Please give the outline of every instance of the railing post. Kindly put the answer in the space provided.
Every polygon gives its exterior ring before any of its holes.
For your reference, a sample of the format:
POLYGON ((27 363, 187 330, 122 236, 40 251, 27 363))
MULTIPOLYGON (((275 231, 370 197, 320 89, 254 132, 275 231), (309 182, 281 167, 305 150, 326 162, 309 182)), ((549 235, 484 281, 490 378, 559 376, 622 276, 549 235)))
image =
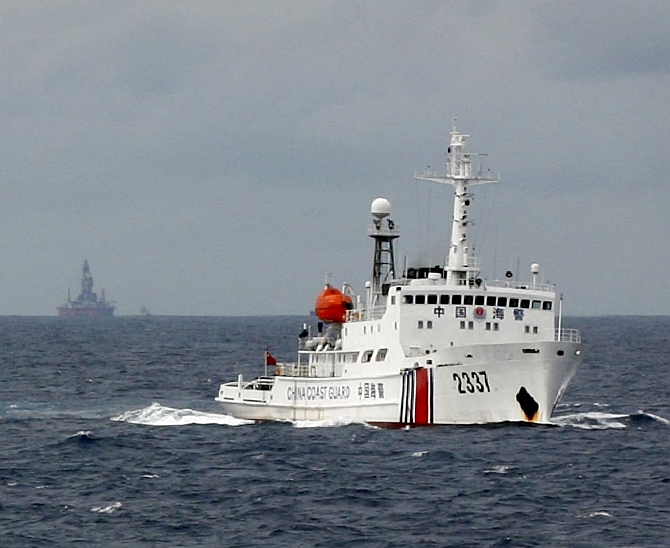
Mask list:
POLYGON ((559 343, 562 339, 562 315, 563 301, 563 297, 562 292, 559 297, 559 307, 558 328, 558 341, 559 343))

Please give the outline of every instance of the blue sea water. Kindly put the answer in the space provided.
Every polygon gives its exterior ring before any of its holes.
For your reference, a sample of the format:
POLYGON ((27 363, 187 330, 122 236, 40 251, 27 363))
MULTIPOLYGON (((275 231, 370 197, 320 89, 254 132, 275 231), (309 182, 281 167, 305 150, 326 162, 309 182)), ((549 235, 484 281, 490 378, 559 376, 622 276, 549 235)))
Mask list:
POLYGON ((80 545, 113 546, 319 546, 404 547, 408 546, 571 547, 615 546, 656 547, 670 546, 670 375, 670 317, 571 318, 565 325, 580 328, 590 351, 554 415, 555 426, 504 425, 383 430, 360 424, 316 423, 252 424, 225 416, 214 400, 220 382, 259 373, 265 347, 282 359, 292 359, 303 317, 220 318, 130 317, 91 322, 53 318, 0 317, 0 547, 80 545))

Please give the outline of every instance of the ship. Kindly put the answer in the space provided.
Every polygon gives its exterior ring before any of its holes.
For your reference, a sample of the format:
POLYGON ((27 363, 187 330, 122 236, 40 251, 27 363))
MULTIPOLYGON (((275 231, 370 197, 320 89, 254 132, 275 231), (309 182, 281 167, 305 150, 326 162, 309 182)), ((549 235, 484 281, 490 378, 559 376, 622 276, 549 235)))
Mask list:
POLYGON ((372 222, 366 233, 375 242, 372 274, 362 294, 358 294, 346 283, 340 290, 328 283, 315 302, 316 326, 304 324, 297 340, 297 361, 283 363, 267 352, 263 373, 247 381, 241 373, 235 380, 221 384, 216 399, 229 416, 257 421, 354 421, 381 427, 413 427, 435 425, 502 423, 550 423, 553 412, 584 357, 580 331, 563 327, 563 298, 555 285, 542 282, 539 263, 531 263, 528 277, 507 270, 503 279, 486 279, 468 236, 474 186, 499 182, 487 171, 472 165, 476 154, 466 151, 468 135, 458 132, 455 119, 446 153, 446 172, 431 170, 414 176, 418 181, 450 185, 454 191, 450 239, 445 239, 445 259, 438 266, 418 264, 396 273, 394 247, 400 229, 391 218, 391 204, 386 198, 376 198, 371 205, 372 222))
POLYGON ((106 300, 104 289, 101 292, 100 299, 93 290, 93 278, 91 274, 89 265, 86 259, 82 265, 81 290, 79 295, 75 300, 71 300, 69 289, 67 300, 64 304, 58 307, 59 316, 64 317, 88 317, 92 318, 105 317, 113 317, 115 309, 115 302, 106 300))

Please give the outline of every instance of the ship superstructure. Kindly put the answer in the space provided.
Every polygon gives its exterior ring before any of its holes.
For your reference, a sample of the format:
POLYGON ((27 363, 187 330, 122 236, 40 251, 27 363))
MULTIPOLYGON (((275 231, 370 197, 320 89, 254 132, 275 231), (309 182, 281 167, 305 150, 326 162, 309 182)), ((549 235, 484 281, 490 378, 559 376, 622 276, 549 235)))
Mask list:
POLYGON ((300 337, 297 362, 276 364, 275 374, 222 384, 217 399, 228 413, 240 418, 259 420, 298 420, 353 419, 384 426, 479 423, 517 421, 546 423, 583 357, 579 331, 562 327, 562 306, 554 285, 539 282, 540 266, 532 263, 529 282, 509 278, 489 281, 483 277, 479 259, 474 256, 468 238, 468 211, 472 201, 471 187, 496 182, 495 178, 472 169, 472 154, 464 150, 468 135, 459 133, 454 125, 447 153, 447 168, 444 176, 433 172, 415 176, 419 180, 454 186, 452 233, 444 265, 408 267, 397 277, 394 262, 394 242, 400 233, 390 217, 390 203, 382 197, 372 201, 373 224, 367 229, 375 244, 372 276, 363 295, 355 295, 347 284, 341 292, 329 285, 317 299, 316 312, 322 323, 314 333, 305 325, 300 337))
POLYGON ((58 308, 59 316, 66 317, 110 317, 114 316, 115 302, 105 300, 105 293, 103 288, 99 300, 97 295, 93 290, 93 280, 88 262, 85 260, 82 267, 81 287, 81 291, 77 298, 73 300, 70 297, 70 292, 68 289, 68 297, 66 302, 58 308))

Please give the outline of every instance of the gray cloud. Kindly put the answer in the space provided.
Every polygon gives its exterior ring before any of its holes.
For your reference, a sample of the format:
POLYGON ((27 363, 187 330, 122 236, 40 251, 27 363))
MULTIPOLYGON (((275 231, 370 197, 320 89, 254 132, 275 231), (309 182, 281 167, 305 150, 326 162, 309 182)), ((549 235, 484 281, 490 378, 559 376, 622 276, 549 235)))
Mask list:
POLYGON ((647 1, 637 4, 627 1, 618 0, 613 2, 586 3, 574 1, 558 3, 544 3, 539 11, 538 24, 535 35, 538 66, 547 67, 549 74, 562 79, 621 79, 624 75, 657 74, 667 75, 670 70, 670 47, 667 34, 668 3, 661 1, 647 1))

